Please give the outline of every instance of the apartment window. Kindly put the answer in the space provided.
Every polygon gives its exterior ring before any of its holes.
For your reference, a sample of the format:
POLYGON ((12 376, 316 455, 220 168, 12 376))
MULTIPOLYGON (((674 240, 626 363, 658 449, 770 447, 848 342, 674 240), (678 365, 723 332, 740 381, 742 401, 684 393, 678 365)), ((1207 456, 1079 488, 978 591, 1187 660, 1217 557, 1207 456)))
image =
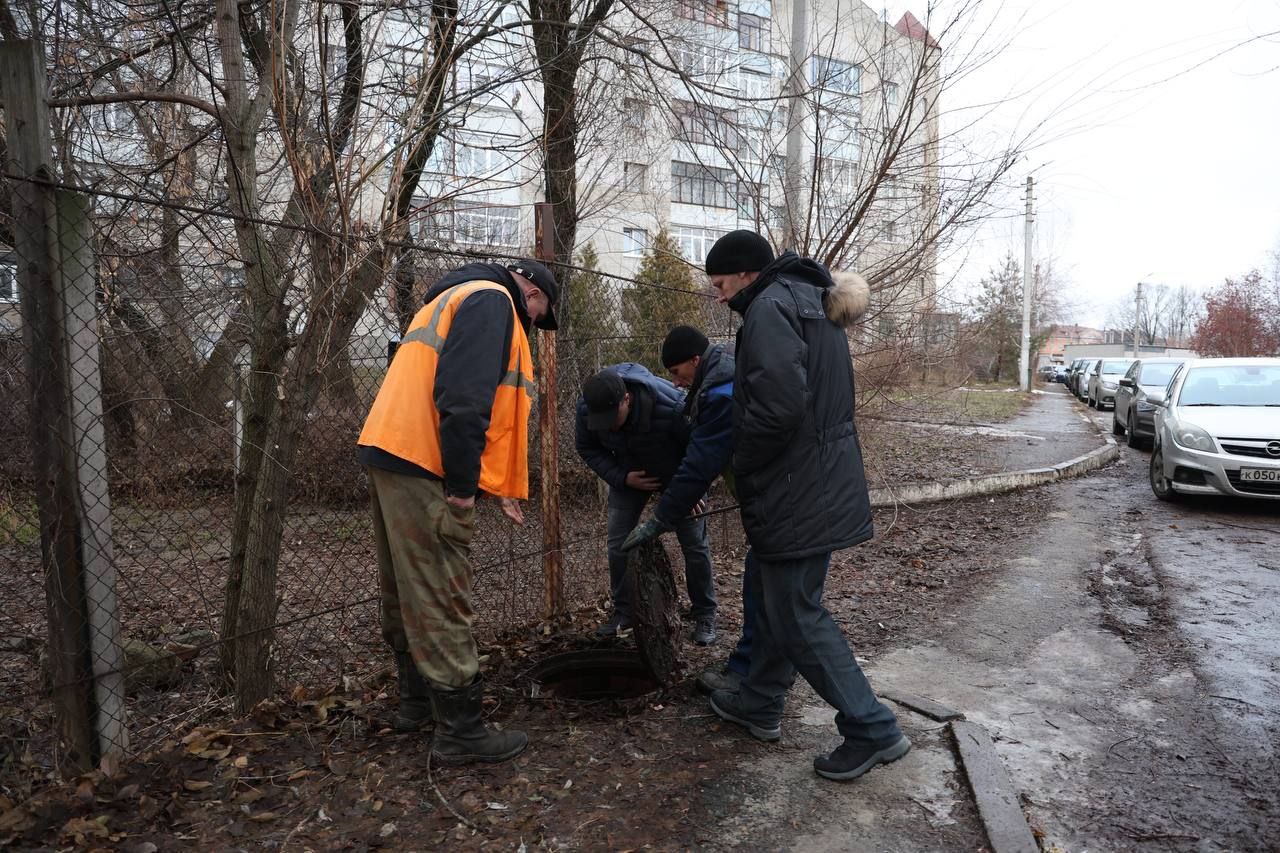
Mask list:
POLYGON ((736 207, 737 181, 732 169, 705 166, 695 163, 672 161, 672 202, 719 208, 732 208, 736 207))
POLYGON ((725 232, 694 227, 672 226, 671 235, 676 242, 686 260, 693 264, 703 265, 710 249, 714 244, 725 232))
POLYGON ((639 257, 644 255, 648 248, 648 230, 637 228, 624 228, 622 232, 623 238, 623 251, 626 256, 639 257))
POLYGON ((861 68, 857 65, 826 57, 814 56, 811 60, 812 83, 820 88, 839 92, 850 95, 858 95, 860 91, 860 80, 861 68))
POLYGON ((738 24, 739 44, 740 48, 763 52, 767 52, 769 43, 768 34, 769 20, 753 14, 740 13, 738 17, 738 24))
POLYGON ((724 27, 728 27, 728 5, 727 0, 679 0, 678 12, 681 17, 692 20, 724 27))
POLYGON ((674 100, 671 105, 679 126, 679 140, 691 144, 719 145, 731 149, 737 149, 740 144, 737 128, 737 113, 732 110, 716 108, 683 100, 674 100))
POLYGON ((519 209, 514 207, 492 206, 479 206, 457 209, 454 214, 455 239, 461 243, 487 247, 513 248, 519 246, 519 209))
POLYGON ((626 192, 644 193, 647 189, 647 165, 638 163, 624 163, 623 188, 626 192))
POLYGON ((18 285, 16 275, 16 266, 8 264, 0 264, 0 302, 7 302, 11 303, 19 301, 18 285))
POLYGON ((741 69, 739 75, 739 88, 740 94, 744 99, 759 100, 770 99, 776 97, 776 91, 769 75, 746 69, 741 69))
POLYGON ((475 137, 461 140, 455 144, 455 172, 458 176, 495 179, 500 180, 512 180, 513 163, 503 148, 515 140, 502 137, 475 137))
POLYGON ((821 163, 821 169, 824 184, 835 193, 846 199, 854 194, 857 184, 857 177, 856 164, 848 161, 824 158, 821 163))
POLYGON ((887 81, 884 85, 884 92, 886 107, 888 111, 896 111, 899 101, 899 88, 897 84, 887 81))
POLYGON ((727 59, 725 50, 716 46, 690 41, 671 43, 670 50, 675 65, 683 72, 692 77, 715 76, 724 71, 727 59))
POLYGON ((738 216, 743 220, 756 221, 760 211, 768 209, 768 188, 766 184, 743 180, 739 182, 740 191, 738 195, 738 216))
POLYGON ((222 273, 223 285, 226 290, 233 293, 241 291, 246 286, 246 272, 243 266, 228 266, 223 268, 222 273))
POLYGON ((636 98, 624 98, 622 102, 622 118, 624 125, 630 128, 643 129, 647 126, 649 103, 636 98))
POLYGON ((437 243, 457 243, 480 248, 492 248, 513 249, 519 247, 519 207, 479 204, 471 206, 453 208, 432 200, 420 199, 419 207, 430 209, 426 215, 415 220, 411 226, 415 236, 425 241, 437 243))
POLYGON ((895 220, 889 220, 884 223, 884 238, 886 242, 895 243, 898 241, 897 224, 895 220))
POLYGON ((321 53, 325 68, 325 76, 331 80, 340 81, 345 78, 347 67, 347 59, 345 45, 331 43, 321 46, 321 53))
POLYGON ((833 159, 852 162, 860 160, 861 142, 857 127, 838 119, 834 119, 822 123, 821 131, 823 136, 822 151, 825 156, 833 159))
POLYGON ((113 103, 104 106, 102 116, 104 128, 110 132, 125 135, 135 134, 137 130, 136 116, 128 103, 113 103))

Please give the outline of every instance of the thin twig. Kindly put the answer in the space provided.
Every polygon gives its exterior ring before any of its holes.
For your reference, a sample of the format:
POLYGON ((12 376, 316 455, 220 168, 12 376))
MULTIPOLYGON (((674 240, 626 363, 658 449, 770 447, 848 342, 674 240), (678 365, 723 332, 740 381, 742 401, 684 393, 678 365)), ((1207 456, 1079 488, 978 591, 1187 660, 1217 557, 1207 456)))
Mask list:
POLYGON ((427 780, 442 805, 459 821, 469 827, 474 831, 481 831, 479 827, 456 810, 452 806, 446 798, 434 780, 432 768, 432 758, 433 754, 429 749, 426 765, 427 780))

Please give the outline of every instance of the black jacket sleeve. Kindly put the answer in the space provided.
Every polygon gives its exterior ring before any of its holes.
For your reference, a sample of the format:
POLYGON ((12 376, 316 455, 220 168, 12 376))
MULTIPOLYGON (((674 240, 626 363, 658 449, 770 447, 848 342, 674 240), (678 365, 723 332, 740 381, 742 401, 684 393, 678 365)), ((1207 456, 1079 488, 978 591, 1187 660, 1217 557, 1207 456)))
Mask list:
POLYGON ((482 290, 469 295, 457 309, 439 357, 434 386, 434 401, 440 417, 440 440, 446 492, 452 496, 469 497, 477 492, 481 461, 497 388, 506 370, 513 332, 514 315, 509 298, 500 291, 482 290))
POLYGON ((619 464, 614 453, 605 447, 600 441, 597 433, 587 428, 587 405, 581 397, 578 402, 575 423, 575 448, 581 459, 602 479, 612 487, 619 489, 625 488, 625 482, 628 471, 619 464))
POLYGON ((730 394, 709 394, 699 412, 683 460, 655 507, 654 514, 659 520, 673 526, 686 517, 729 463, 732 449, 733 404, 730 394))
POLYGON ((807 347, 798 327, 798 322, 777 299, 763 298, 751 306, 743 328, 744 345, 739 355, 738 374, 742 386, 744 404, 740 410, 741 420, 734 425, 735 443, 733 454, 733 466, 736 472, 751 473, 762 469, 781 456, 802 422, 809 405, 808 377, 806 367, 807 347))

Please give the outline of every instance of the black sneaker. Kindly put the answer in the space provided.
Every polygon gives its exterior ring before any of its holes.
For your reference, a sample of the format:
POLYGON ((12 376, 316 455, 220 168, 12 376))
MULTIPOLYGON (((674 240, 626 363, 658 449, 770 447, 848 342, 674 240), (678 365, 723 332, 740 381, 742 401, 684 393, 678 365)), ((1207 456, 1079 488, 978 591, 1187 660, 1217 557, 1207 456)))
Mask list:
POLYGON ((879 764, 888 764, 906 755, 912 746, 906 736, 901 736, 890 745, 878 748, 872 745, 846 741, 829 754, 815 759, 813 765, 816 773, 825 778, 842 781, 858 778, 879 764))
POLYGON ((718 690, 723 690, 729 692, 737 692, 743 677, 726 665, 721 667, 704 670, 696 679, 697 686, 705 693, 709 694, 718 690))
POLYGON ((692 641, 696 644, 704 646, 714 644, 717 638, 717 635, 714 617, 702 617, 697 620, 691 635, 692 641))
POLYGON ((709 702, 712 709, 722 719, 745 727, 752 736, 760 740, 770 742, 778 741, 782 736, 779 722, 768 723, 750 721, 741 707, 739 693, 717 690, 710 695, 709 702))
POLYGON ((598 627, 595 632, 595 636, 600 639, 605 639, 617 636, 619 632, 627 630, 632 627, 630 620, 615 612, 609 619, 598 627))

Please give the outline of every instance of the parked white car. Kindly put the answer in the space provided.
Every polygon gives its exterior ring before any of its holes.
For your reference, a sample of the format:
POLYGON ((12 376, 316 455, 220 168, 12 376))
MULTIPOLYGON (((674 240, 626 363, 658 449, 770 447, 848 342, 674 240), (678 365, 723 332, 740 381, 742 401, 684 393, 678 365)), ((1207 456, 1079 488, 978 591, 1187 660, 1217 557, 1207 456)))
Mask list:
POLYGON ((1113 406, 1119 381, 1134 363, 1134 359, 1104 359, 1096 362, 1089 374, 1085 388, 1086 405, 1099 410, 1109 405, 1113 406))
POLYGON ((1280 358, 1252 358, 1248 359, 1204 359, 1189 361, 1180 367, 1170 381, 1165 399, 1155 408, 1153 452, 1150 461, 1150 481, 1153 492, 1161 500, 1176 500, 1180 495, 1207 494, 1280 500, 1280 358))

